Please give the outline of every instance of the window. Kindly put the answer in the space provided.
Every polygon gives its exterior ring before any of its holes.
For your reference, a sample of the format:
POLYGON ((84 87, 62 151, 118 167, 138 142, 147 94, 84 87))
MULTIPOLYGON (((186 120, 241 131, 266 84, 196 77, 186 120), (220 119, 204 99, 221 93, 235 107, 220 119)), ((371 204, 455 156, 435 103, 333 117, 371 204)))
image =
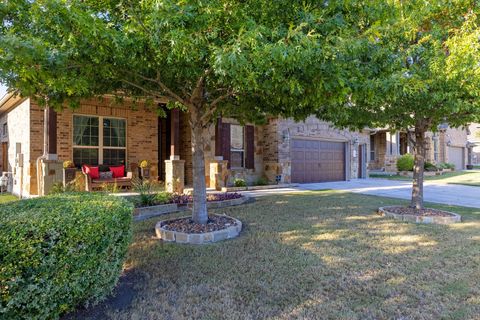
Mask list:
POLYGON ((375 161, 375 135, 370 135, 370 161, 375 161))
POLYGON ((233 123, 230 127, 230 162, 232 168, 244 168, 244 157, 245 153, 244 144, 245 139, 244 136, 244 127, 239 125, 233 125, 233 123))
POLYGON ((125 164, 126 156, 126 120, 122 119, 90 116, 86 116, 74 115, 73 120, 73 161, 78 166, 85 164, 97 165, 99 164, 112 165, 125 164))
POLYGON ((9 136, 8 135, 8 124, 6 123, 4 123, 2 129, 2 133, 3 137, 9 136))

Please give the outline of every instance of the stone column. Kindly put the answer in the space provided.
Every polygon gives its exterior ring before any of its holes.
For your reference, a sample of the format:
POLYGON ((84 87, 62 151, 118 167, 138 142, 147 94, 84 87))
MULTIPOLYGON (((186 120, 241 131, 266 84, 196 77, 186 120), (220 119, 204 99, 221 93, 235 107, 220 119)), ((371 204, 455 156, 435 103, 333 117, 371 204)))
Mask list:
POLYGON ((41 196, 47 195, 51 190, 55 184, 63 182, 63 167, 62 162, 58 161, 57 148, 57 113, 51 108, 47 107, 44 111, 44 145, 46 158, 42 159, 40 167, 36 169, 41 171, 38 189, 40 197, 41 196))
POLYGON ((215 159, 210 162, 210 188, 214 188, 217 190, 221 190, 222 187, 226 187, 226 183, 228 178, 228 170, 227 166, 228 162, 227 160, 223 160, 223 157, 215 157, 215 159))
POLYGON ((171 156, 169 160, 165 160, 166 184, 166 189, 168 192, 179 193, 183 193, 184 190, 185 160, 180 160, 178 156, 171 156))
POLYGON ((184 181, 185 173, 185 160, 180 160, 180 114, 178 109, 173 109, 171 112, 171 121, 170 148, 171 152, 170 159, 165 161, 165 176, 166 190, 169 192, 179 193, 183 193, 185 180, 184 181))

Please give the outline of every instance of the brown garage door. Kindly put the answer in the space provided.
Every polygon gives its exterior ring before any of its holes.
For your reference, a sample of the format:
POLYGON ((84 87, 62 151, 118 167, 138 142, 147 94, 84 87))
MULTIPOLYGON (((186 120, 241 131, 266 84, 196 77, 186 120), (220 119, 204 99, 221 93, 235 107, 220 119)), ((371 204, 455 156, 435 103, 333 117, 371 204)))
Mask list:
POLYGON ((300 183, 335 181, 345 180, 345 144, 342 142, 335 142, 314 140, 292 139, 291 150, 291 157, 292 161, 291 170, 291 176, 292 182, 300 183))

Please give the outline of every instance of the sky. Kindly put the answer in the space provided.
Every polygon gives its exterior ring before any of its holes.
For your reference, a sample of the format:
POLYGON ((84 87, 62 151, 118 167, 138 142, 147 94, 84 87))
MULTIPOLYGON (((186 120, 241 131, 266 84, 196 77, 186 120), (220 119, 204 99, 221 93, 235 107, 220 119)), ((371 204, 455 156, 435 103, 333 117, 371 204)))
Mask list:
POLYGON ((7 88, 1 84, 0 85, 0 99, 5 95, 7 88))

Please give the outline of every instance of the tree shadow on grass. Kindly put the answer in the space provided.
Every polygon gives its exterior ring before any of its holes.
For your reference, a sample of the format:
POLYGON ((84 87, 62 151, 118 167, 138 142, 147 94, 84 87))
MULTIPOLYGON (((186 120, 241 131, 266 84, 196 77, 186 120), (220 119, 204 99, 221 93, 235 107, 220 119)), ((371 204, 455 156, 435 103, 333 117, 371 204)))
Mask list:
POLYGON ((410 224, 384 218, 375 214, 376 209, 381 205, 405 203, 404 201, 330 191, 259 198, 255 204, 215 210, 239 218, 245 225, 239 238, 211 245, 199 246, 163 244, 154 238, 153 228, 158 218, 135 224, 135 239, 130 248, 126 266, 142 276, 133 283, 135 297, 124 304, 123 308, 108 300, 100 306, 102 318, 119 319, 288 319, 305 318, 378 319, 391 318, 416 319, 451 318, 466 319, 478 313, 480 307, 475 304, 480 288, 478 281, 479 246, 474 237, 479 231, 474 211, 466 209, 473 224, 466 228, 453 228, 446 226, 430 226, 410 224))

